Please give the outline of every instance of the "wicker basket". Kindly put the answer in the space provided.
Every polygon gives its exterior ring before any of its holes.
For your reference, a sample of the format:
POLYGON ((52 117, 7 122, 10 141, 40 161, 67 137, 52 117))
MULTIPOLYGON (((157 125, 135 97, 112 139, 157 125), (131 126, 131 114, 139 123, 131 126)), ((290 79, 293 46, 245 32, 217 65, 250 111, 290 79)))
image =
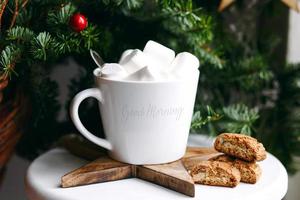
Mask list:
POLYGON ((25 105, 26 101, 24 97, 20 92, 20 91, 16 89, 12 89, 9 94, 4 96, 3 90, 7 89, 8 83, 8 79, 0 76, 0 171, 3 169, 11 156, 14 150, 15 145, 16 145, 21 134, 26 111, 25 110, 27 109, 25 105))

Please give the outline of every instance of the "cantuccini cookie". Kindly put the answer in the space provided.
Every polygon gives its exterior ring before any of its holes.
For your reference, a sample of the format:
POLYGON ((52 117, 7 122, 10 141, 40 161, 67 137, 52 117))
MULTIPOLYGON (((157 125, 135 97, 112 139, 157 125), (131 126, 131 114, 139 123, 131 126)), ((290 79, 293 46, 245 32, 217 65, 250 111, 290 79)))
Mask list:
POLYGON ((195 166, 191 169, 190 173, 195 183, 199 183, 201 184, 217 186, 234 187, 238 185, 241 179, 239 170, 232 165, 224 162, 216 161, 201 161, 195 166))
POLYGON ((236 159, 236 158, 223 154, 219 155, 209 158, 211 159, 208 160, 213 161, 217 161, 226 162, 232 164, 236 159))
POLYGON ((235 167, 240 171, 241 178, 241 182, 249 183, 253 184, 257 182, 259 179, 261 175, 261 169, 259 165, 255 162, 249 162, 234 158, 223 154, 224 155, 219 155, 211 158, 208 160, 214 161, 227 162, 225 163, 231 164, 235 167))
POLYGON ((240 172, 241 176, 241 182, 249 183, 254 184, 258 181, 261 175, 261 169, 259 165, 255 162, 249 162, 238 159, 236 159, 233 164, 240 172))
POLYGON ((254 161, 260 161, 265 159, 266 157, 266 153, 265 149, 262 144, 257 141, 256 139, 246 135, 230 133, 223 133, 216 138, 214 145, 215 149, 228 155, 239 158, 243 160, 251 162, 254 161))

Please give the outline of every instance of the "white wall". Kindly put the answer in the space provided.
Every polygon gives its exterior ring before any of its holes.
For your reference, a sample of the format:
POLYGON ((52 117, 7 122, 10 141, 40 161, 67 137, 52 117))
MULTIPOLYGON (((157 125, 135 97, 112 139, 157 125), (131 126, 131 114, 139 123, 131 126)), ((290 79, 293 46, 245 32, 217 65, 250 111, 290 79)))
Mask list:
MULTIPOLYGON (((290 63, 300 63, 300 14, 296 12, 291 10, 289 14, 289 30, 288 34, 287 55, 287 62, 290 63)), ((300 198, 300 189, 299 191, 300 183, 300 172, 299 172, 293 176, 289 176, 289 183, 288 192, 286 198, 286 200, 299 200, 300 198)))
POLYGON ((290 63, 300 63, 300 14, 296 12, 291 10, 289 14, 289 30, 288 35, 287 54, 287 61, 290 63))

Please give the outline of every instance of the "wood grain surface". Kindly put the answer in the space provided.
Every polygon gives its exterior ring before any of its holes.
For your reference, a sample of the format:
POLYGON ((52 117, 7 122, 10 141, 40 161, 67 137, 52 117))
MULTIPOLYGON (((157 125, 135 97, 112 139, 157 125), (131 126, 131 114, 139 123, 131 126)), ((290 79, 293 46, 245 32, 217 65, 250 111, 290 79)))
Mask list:
POLYGON ((192 197, 195 196, 195 191, 194 182, 193 180, 185 168, 180 160, 171 163, 158 165, 151 165, 137 166, 136 169, 136 177, 141 179, 146 180, 165 187, 170 189, 192 197))
POLYGON ((113 181, 130 178, 139 178, 162 186, 167 188, 192 197, 195 196, 195 189, 194 182, 187 170, 201 160, 206 160, 218 154, 214 149, 210 148, 192 147, 188 147, 186 153, 183 158, 177 161, 169 163, 156 165, 132 165, 115 161, 105 154, 98 154, 102 156, 94 161, 64 175, 61 180, 61 186, 65 188, 102 182, 113 181))

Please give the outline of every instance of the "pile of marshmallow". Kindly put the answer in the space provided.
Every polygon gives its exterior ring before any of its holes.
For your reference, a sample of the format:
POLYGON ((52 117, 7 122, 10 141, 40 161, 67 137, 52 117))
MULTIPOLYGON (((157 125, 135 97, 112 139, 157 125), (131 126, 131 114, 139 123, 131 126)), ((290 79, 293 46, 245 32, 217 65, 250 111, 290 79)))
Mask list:
POLYGON ((150 81, 171 80, 175 80, 181 78, 187 78, 198 70, 199 65, 199 61, 197 57, 187 52, 183 52, 176 55, 174 51, 156 42, 149 40, 145 46, 143 51, 136 49, 129 49, 124 51, 118 63, 105 63, 100 70, 100 76, 109 79, 125 80, 136 81, 150 81))

